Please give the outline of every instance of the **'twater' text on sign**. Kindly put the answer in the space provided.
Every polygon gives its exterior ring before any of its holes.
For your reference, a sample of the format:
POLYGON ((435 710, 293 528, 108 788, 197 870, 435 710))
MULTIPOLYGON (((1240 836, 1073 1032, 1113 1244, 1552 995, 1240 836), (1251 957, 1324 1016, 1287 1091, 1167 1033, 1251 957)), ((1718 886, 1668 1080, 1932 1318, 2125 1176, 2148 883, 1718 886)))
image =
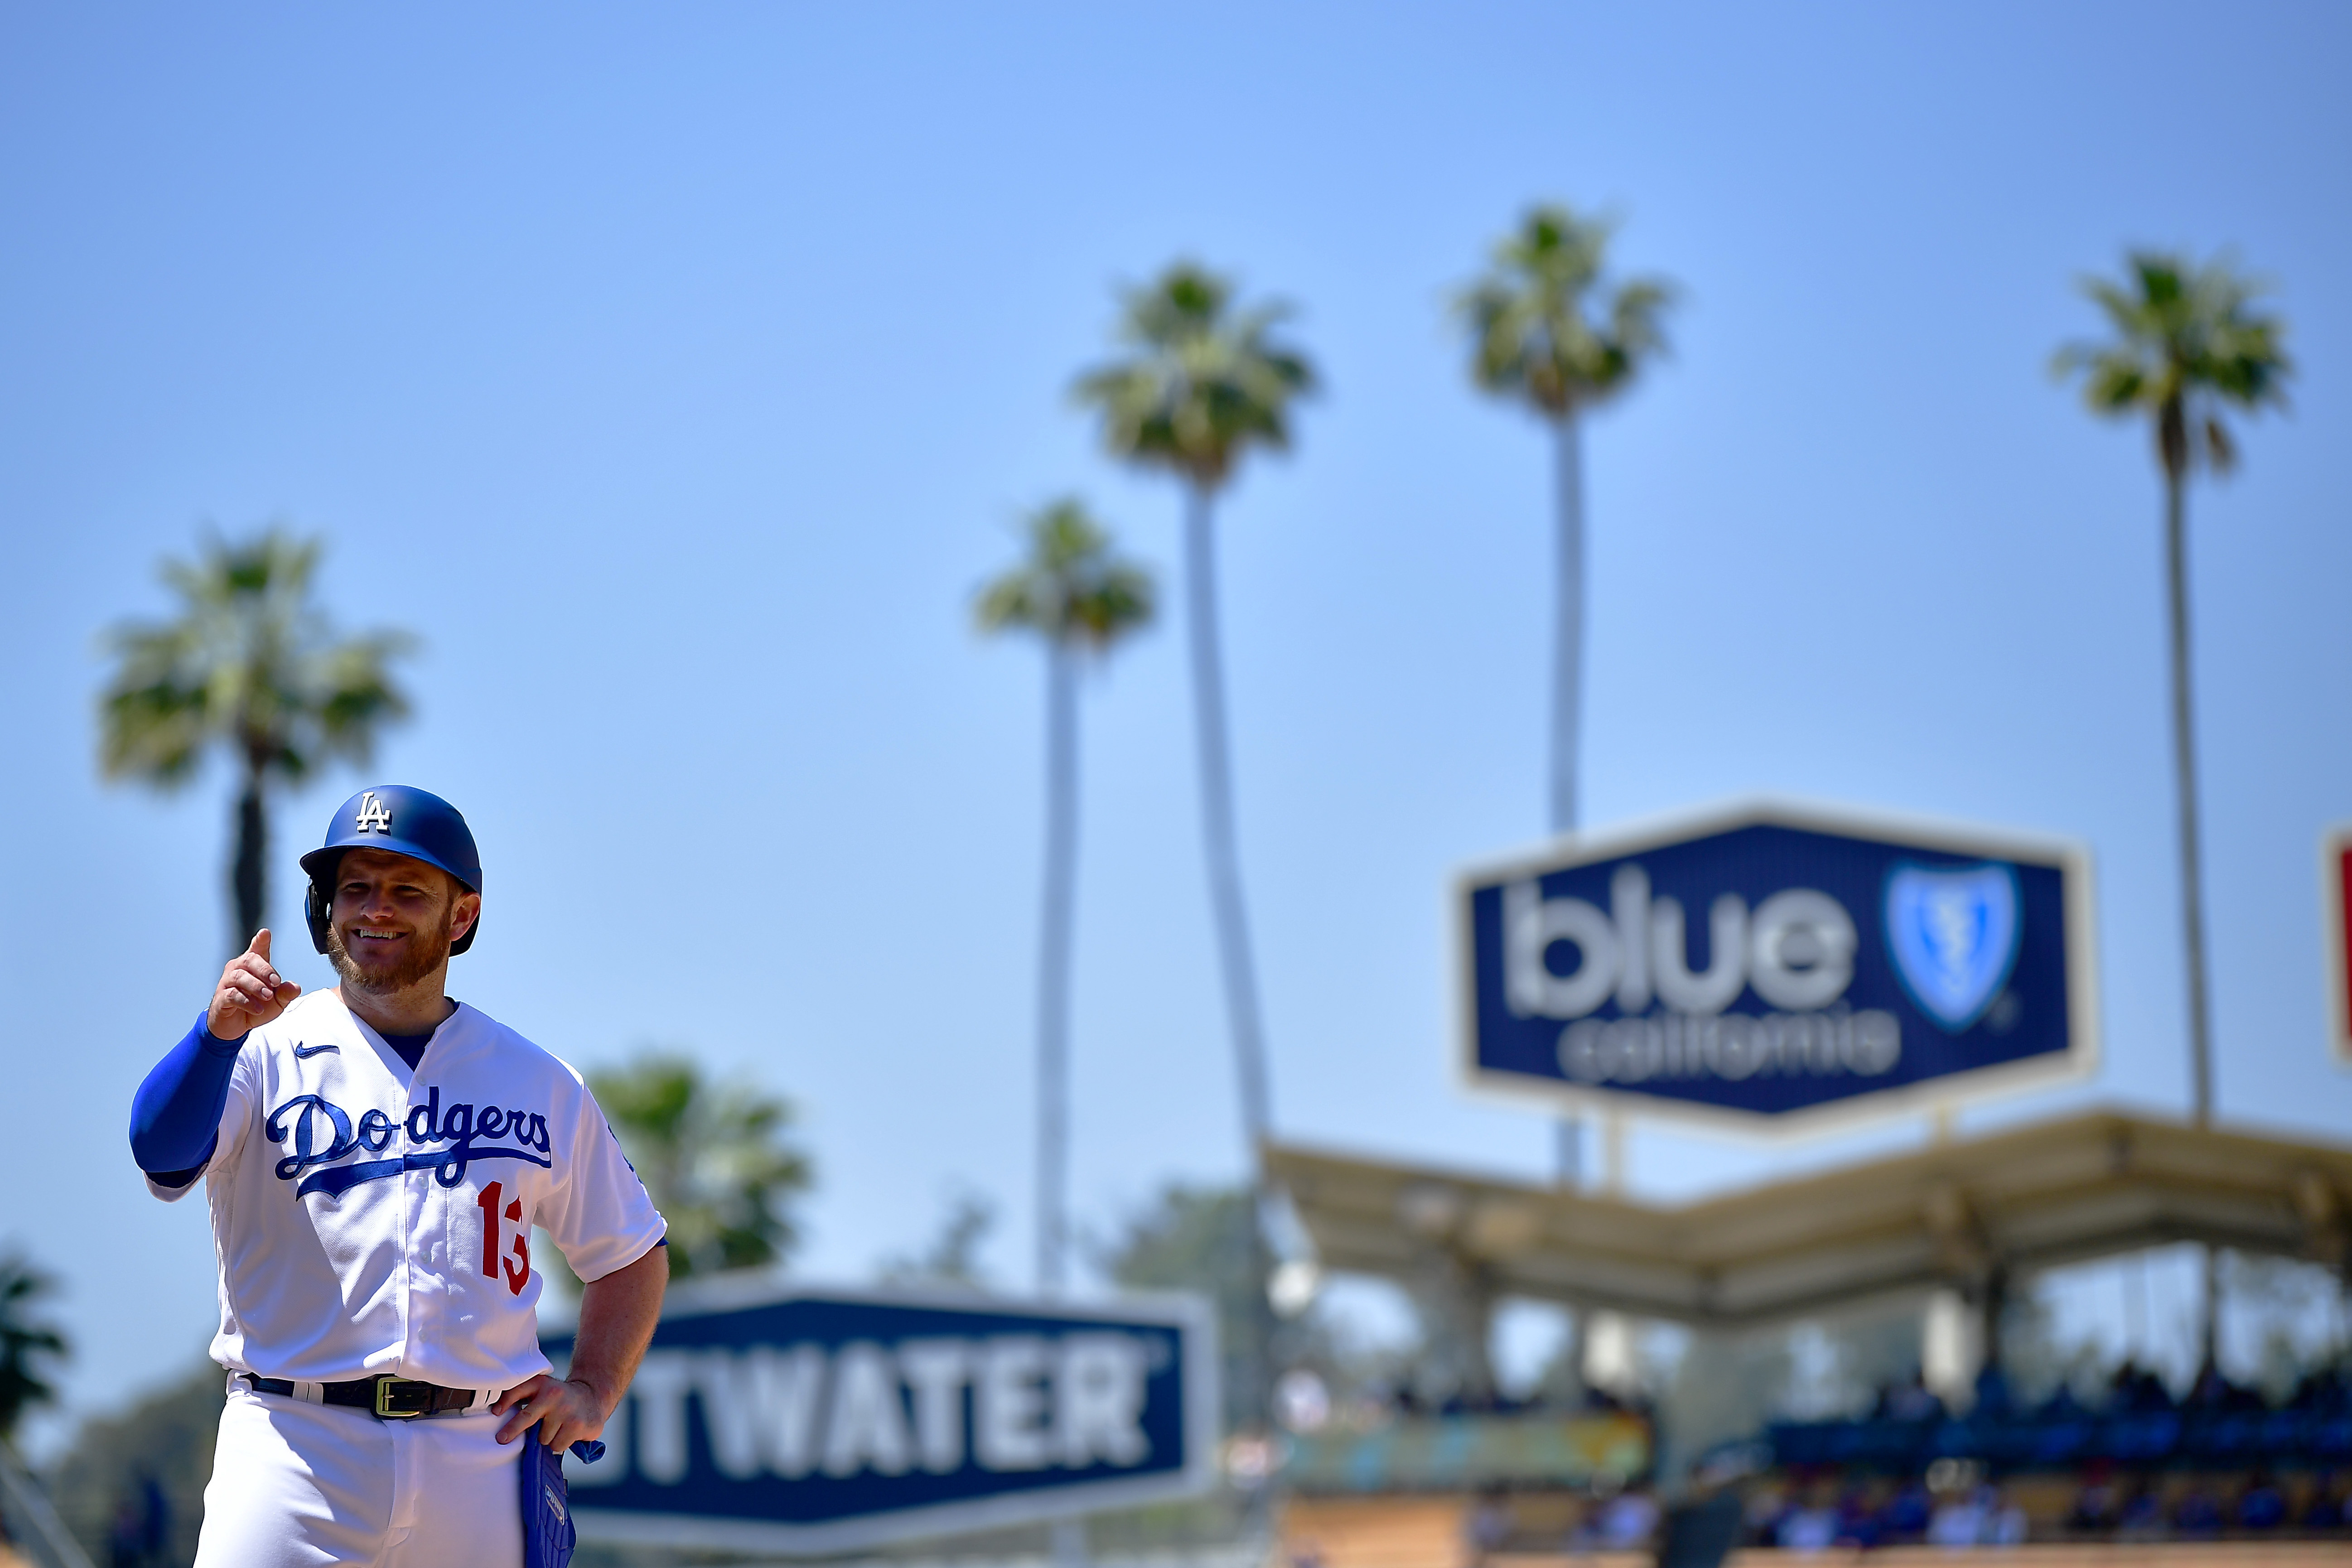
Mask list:
POLYGON ((596 1465, 566 1464, 583 1536, 782 1551, 849 1550, 910 1534, 1011 1523, 1185 1494, 1208 1483, 1216 1397, 1205 1308, 1185 1300, 1072 1307, 898 1292, 781 1294, 774 1283, 719 1283, 678 1289, 622 1409, 606 1429, 607 1457, 596 1465))

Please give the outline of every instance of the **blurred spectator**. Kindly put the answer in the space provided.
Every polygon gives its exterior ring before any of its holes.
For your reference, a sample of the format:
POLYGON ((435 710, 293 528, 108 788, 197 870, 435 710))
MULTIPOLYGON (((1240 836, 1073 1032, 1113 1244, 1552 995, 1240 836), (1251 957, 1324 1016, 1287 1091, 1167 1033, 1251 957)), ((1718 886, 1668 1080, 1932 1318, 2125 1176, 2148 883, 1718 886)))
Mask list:
POLYGON ((2153 1485, 2143 1485, 2124 1505, 2117 1521, 2117 1538, 2128 1541, 2145 1541, 2160 1539, 2167 1533, 2161 1494, 2153 1485))
POLYGON ((145 1557, 142 1543, 142 1523, 137 1508, 127 1497, 119 1504, 108 1539, 108 1568, 144 1568, 145 1557))
POLYGON ((1482 1492, 1465 1521, 1465 1531, 1475 1562, 1482 1563, 1507 1543, 1516 1529, 1516 1519, 1507 1496, 1500 1487, 1490 1487, 1482 1492))
POLYGON ((2258 1473, 2240 1498, 2236 1511, 2236 1523, 2240 1529, 2251 1531, 2269 1531, 2276 1529, 2285 1521, 2286 1500, 2283 1492, 2266 1474, 2258 1473))
POLYGON ((1834 1542, 1838 1547, 1866 1551, 1879 1545, 1883 1532, 1880 1511, 1874 1504, 1868 1489, 1859 1484, 1847 1487, 1838 1504, 1838 1526, 1834 1542))
POLYGON ((142 1478, 135 1497, 125 1497, 120 1504, 108 1538, 109 1568, 162 1568, 167 1560, 172 1521, 171 1503, 157 1479, 151 1475, 142 1478))
POLYGON ((2191 1485, 2174 1510, 2173 1528, 2183 1536, 2209 1537, 2218 1533, 2222 1524, 2221 1510, 2209 1489, 2202 1483, 2191 1485))
POLYGON ((2339 1413, 2352 1407, 2352 1389, 2348 1389, 2340 1368, 2332 1365, 2306 1374, 2300 1382, 2284 1407, 2305 1413, 2324 1414, 2339 1413))
POLYGON ((2122 1494, 2105 1462, 2096 1462, 2088 1468, 2066 1521, 2067 1530, 2077 1532, 2104 1533, 2116 1525, 2123 1503, 2122 1494))
POLYGON ((1780 1519, 1775 1532, 1775 1544, 1786 1551, 1811 1552, 1826 1550, 1836 1542, 1839 1522, 1836 1511, 1827 1506, 1813 1505, 1791 1509, 1780 1519))
POLYGON ((2231 1383, 2213 1363, 2208 1363, 2201 1369, 2188 1396, 2183 1402, 2184 1407, 2206 1412, 2258 1410, 2264 1407, 2259 1393, 2231 1383))
POLYGON ((1598 1544, 1605 1551, 1631 1551, 1643 1549, 1651 1544, 1660 1521, 1660 1506, 1648 1491, 1629 1489, 1610 1500, 1601 1510, 1597 1529, 1598 1544))
POLYGON ((1748 1545, 1767 1546, 1778 1543, 1778 1526, 1790 1510, 1790 1506, 1785 1495, 1778 1487, 1767 1483, 1751 1492, 1745 1502, 1743 1512, 1743 1537, 1748 1545))
POLYGON ((1988 1359, 1979 1372, 1975 1383, 1975 1414, 2000 1419, 2009 1415, 2011 1408, 2011 1390, 2006 1375, 1998 1361, 1988 1359))
POLYGON ((1971 1546, 1978 1543, 1988 1524, 1978 1491, 1953 1493, 1937 1505, 1932 1516, 1927 1534, 1927 1544, 1948 1548, 1971 1546))
POLYGON ((1879 1391, 1872 1414, 1873 1418, 1903 1422, 1917 1422, 1942 1418, 1946 1412, 1940 1398, 1926 1386, 1921 1373, 1916 1370, 1906 1383, 1884 1384, 1879 1391))
POLYGON ((1984 1483, 1967 1492, 1955 1494, 1936 1510, 1927 1531, 1927 1543, 1948 1549, 1979 1545, 2012 1546, 2023 1543, 2029 1532, 2029 1522, 2022 1509, 2005 1500, 1995 1487, 1984 1483))
POLYGON ((2091 1414, 2074 1394, 2070 1385, 2062 1382, 2034 1415, 2039 1423, 2053 1425, 2082 1420, 2091 1414))
POLYGON ((1915 1479, 1906 1482, 1887 1503, 1882 1518, 1882 1541, 1888 1544, 1914 1542, 1924 1539, 1933 1512, 1933 1497, 1922 1481, 1915 1479))
POLYGON ((2168 1388, 2155 1373, 2141 1368, 2135 1360, 2126 1359, 2117 1369, 2110 1382, 2107 1408, 2112 1413, 2147 1414, 2172 1409, 2174 1402, 2168 1388))
POLYGON ((2023 1509, 2012 1500, 2005 1499, 1991 1487, 1980 1489, 1979 1506, 1984 1523, 1979 1534, 1979 1544, 2007 1547, 2024 1544, 2030 1531, 2029 1520, 2023 1509))

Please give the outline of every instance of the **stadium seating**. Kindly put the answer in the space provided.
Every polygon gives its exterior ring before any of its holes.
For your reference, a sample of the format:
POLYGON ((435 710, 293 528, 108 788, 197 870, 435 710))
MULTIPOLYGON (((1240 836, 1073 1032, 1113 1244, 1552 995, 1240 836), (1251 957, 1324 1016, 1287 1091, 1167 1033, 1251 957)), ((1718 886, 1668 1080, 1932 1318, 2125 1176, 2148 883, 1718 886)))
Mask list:
POLYGON ((2013 1402, 1998 1368, 1988 1370, 1966 1415, 1951 1415, 1916 1385, 1887 1390, 1867 1417, 1772 1424, 1763 1436, 1769 1468, 1750 1485, 1749 1543, 1790 1546, 2011 1543, 2018 1540, 2234 1540, 2352 1538, 2352 1389, 2334 1368, 2311 1375, 2278 1407, 2209 1369, 2179 1400, 2152 1375, 2126 1363, 2094 1405, 2064 1388, 2031 1408, 2013 1402))

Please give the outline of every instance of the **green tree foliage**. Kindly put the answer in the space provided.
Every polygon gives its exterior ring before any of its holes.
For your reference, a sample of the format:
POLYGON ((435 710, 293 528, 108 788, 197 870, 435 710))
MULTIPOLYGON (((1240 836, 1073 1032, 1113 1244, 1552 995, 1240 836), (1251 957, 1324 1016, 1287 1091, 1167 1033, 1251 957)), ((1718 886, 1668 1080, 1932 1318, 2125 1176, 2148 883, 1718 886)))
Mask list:
POLYGON ((110 1540, 126 1521, 136 1531, 161 1500, 164 1549, 154 1567, 193 1563, 202 1521, 204 1491, 210 1479, 226 1382, 222 1369, 206 1362, 182 1378, 137 1401, 119 1415, 85 1420, 68 1451, 50 1470, 51 1494, 62 1520, 97 1563, 114 1561, 110 1540))
POLYGON ((1274 330, 1292 310, 1279 300, 1240 310, 1231 280, 1190 261, 1178 261, 1151 284, 1128 290, 1116 336, 1128 354, 1080 375, 1075 395, 1100 415, 1105 445, 1124 460, 1171 470, 1197 489, 1213 491, 1227 482, 1241 457, 1255 447, 1281 451, 1289 447, 1291 405, 1317 384, 1311 363, 1298 351, 1275 340, 1274 330))
POLYGON ((1250 1381, 1264 1362, 1263 1339, 1272 1320, 1265 1310, 1255 1200, 1246 1189, 1190 1186, 1178 1184, 1166 1186, 1150 1205, 1129 1217, 1121 1235, 1101 1252, 1099 1265, 1118 1285, 1135 1289, 1184 1290, 1205 1295, 1214 1306, 1221 1351, 1224 1415, 1228 1428, 1251 1426, 1262 1419, 1262 1397, 1250 1381))
POLYGON ((1153 609, 1154 587, 1146 571, 1115 553, 1109 534, 1073 498, 1046 506, 1029 519, 1026 558, 982 589, 974 614, 983 632, 1028 631, 1045 643, 1047 684, 1046 826, 1037 997, 1036 1285, 1048 1293, 1062 1289, 1066 1252, 1068 1142, 1068 995, 1074 915, 1078 792, 1076 666, 1083 654, 1106 655, 1118 642, 1149 623, 1153 609))
POLYGON ((983 632, 1020 630, 1034 633, 1053 646, 1075 646, 1101 653, 1150 621, 1156 589, 1147 570, 1118 554, 1111 536, 1076 498, 1063 498, 1038 510, 1025 521, 1026 552, 1023 561, 982 587, 975 607, 975 619, 983 632))
POLYGON ((799 1242, 792 1205, 813 1184, 810 1163, 787 1136, 794 1115, 791 1101, 741 1082, 711 1084, 695 1059, 675 1052, 647 1051, 625 1067, 587 1074, 590 1088, 667 1225, 672 1279, 781 1264, 799 1242))
POLYGON ((100 700, 100 758, 104 775, 169 790, 187 784, 211 750, 226 751, 239 777, 230 893, 236 923, 230 947, 241 951, 264 921, 267 905, 268 792, 274 783, 300 783, 333 759, 366 763, 382 726, 407 716, 408 700, 393 681, 390 666, 413 647, 413 638, 393 630, 340 638, 312 595, 321 542, 272 527, 244 540, 206 539, 193 563, 167 558, 161 577, 180 602, 173 619, 119 624, 107 637, 116 668, 100 700))
POLYGON ((2123 280, 2085 277, 2081 289, 2104 312, 2113 335, 2105 341, 2073 343, 2059 350, 2055 368, 2062 375, 2082 374, 2085 405, 2101 416, 2147 418, 2158 463, 2169 481, 2178 483, 2202 461, 2222 474, 2235 468, 2238 449, 2223 416, 2232 410, 2248 415, 2284 404, 2284 387, 2294 367, 2284 348, 2284 322, 2256 304, 2268 289, 2221 258, 2201 266, 2185 255, 2143 250, 2129 254, 2123 280))
POLYGON ((1755 1436, 1769 1418, 1786 1412, 1796 1371, 1790 1332, 1780 1330, 1748 1334, 1701 1331, 1691 1335, 1656 1405, 1664 1448, 1662 1470, 1675 1473, 1717 1443, 1755 1436))
POLYGON ((2342 1364, 2352 1349, 2344 1340, 2345 1286, 2328 1267, 2303 1259, 2232 1252, 2224 1254, 2222 1274, 2236 1339, 2251 1342, 2255 1360, 2251 1367, 2234 1370, 2242 1381, 2252 1381, 2273 1403, 2284 1402, 2305 1376, 2329 1366, 2342 1364))
POLYGON ((886 1258, 877 1272, 884 1283, 940 1286, 977 1290, 989 1289, 991 1282, 981 1253, 996 1223, 996 1208, 983 1194, 961 1188, 950 1194, 938 1230, 921 1252, 886 1258))
POLYGON ((1490 270, 1461 292, 1455 309, 1471 339, 1473 378, 1484 391, 1525 402, 1543 418, 1556 421, 1606 401, 1628 389, 1645 363, 1666 347, 1662 318, 1675 291, 1670 281, 1650 276, 1608 285, 1604 280, 1612 223, 1580 216, 1565 205, 1547 204, 1530 209, 1518 228, 1496 246, 1490 270))
POLYGON ((40 1316, 37 1303, 55 1290, 55 1280, 20 1255, 0 1255, 0 1440, 11 1437, 23 1416, 31 1407, 55 1401, 56 1389, 49 1380, 48 1363, 68 1354, 68 1342, 60 1329, 40 1316))

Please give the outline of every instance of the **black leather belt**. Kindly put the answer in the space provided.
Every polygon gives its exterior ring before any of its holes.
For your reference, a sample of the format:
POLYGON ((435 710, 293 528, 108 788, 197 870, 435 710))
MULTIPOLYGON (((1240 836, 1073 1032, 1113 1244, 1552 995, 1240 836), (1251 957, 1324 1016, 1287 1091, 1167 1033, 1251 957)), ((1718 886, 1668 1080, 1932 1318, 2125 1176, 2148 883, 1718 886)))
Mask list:
POLYGON ((383 1374, 373 1378, 299 1385, 294 1380, 265 1377, 245 1372, 238 1374, 255 1392, 291 1398, 305 1398, 304 1386, 320 1391, 314 1403, 366 1409, 381 1419, 407 1419, 461 1413, 474 1407, 478 1392, 383 1374))

